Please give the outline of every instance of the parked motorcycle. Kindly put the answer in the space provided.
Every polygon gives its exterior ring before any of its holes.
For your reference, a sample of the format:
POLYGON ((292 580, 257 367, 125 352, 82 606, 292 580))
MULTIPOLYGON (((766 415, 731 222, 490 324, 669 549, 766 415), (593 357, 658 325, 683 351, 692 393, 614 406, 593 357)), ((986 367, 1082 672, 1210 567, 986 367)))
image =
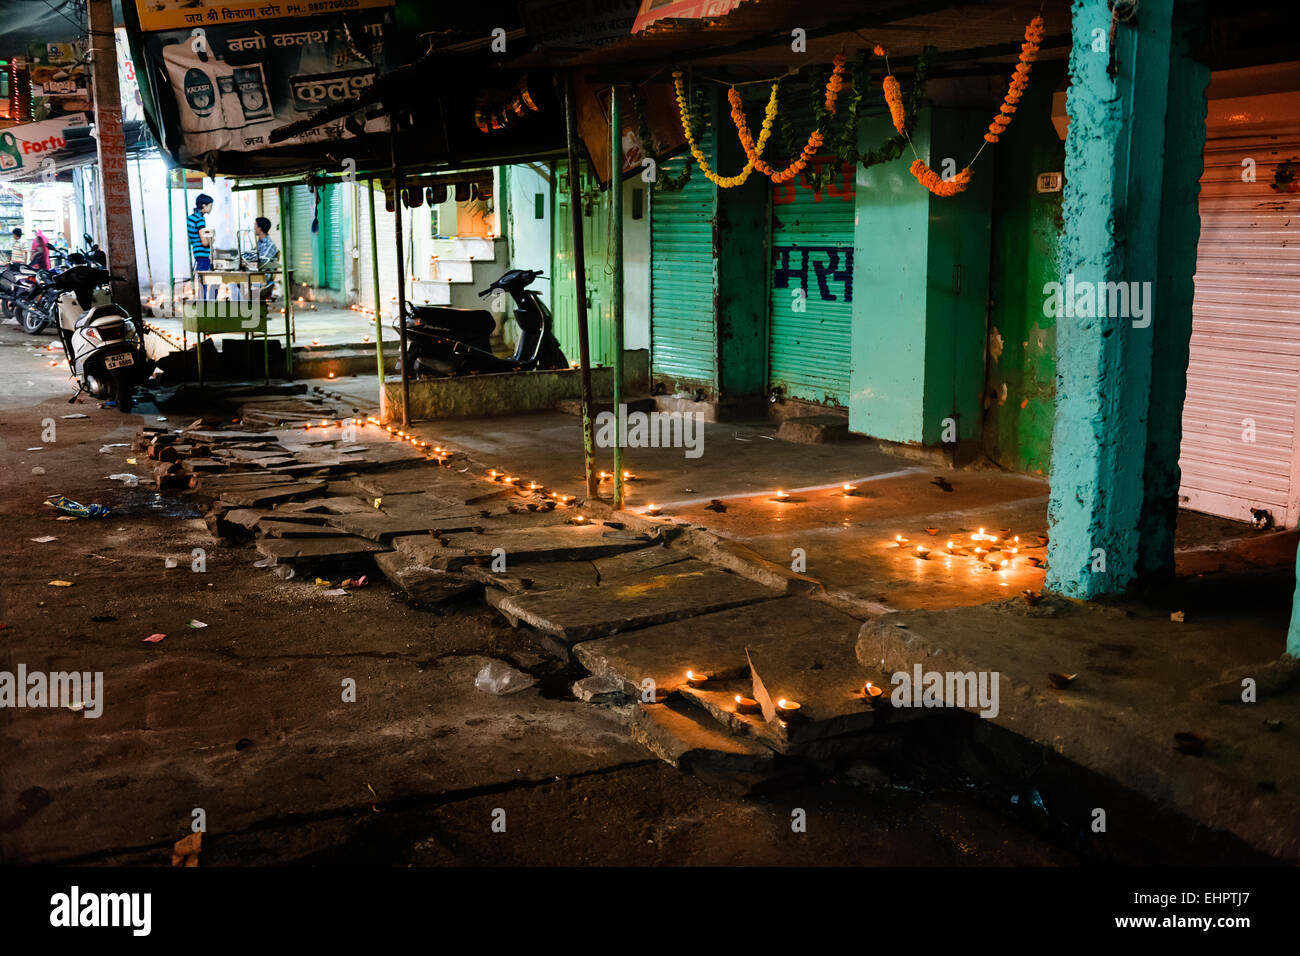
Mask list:
MULTIPOLYGON (((407 347, 404 359, 415 376, 443 377, 469 373, 508 372, 568 368, 568 362, 552 332, 552 315, 536 291, 526 288, 542 274, 532 270, 509 270, 478 294, 483 298, 498 290, 506 292, 515 302, 514 318, 521 332, 515 353, 509 358, 499 358, 492 352, 490 337, 495 328, 495 321, 490 311, 436 306, 414 306, 408 303, 406 320, 407 347)), ((400 327, 395 321, 394 328, 400 332, 400 327)))
POLYGON ((16 318, 21 328, 30 334, 39 334, 45 327, 46 323, 37 316, 28 316, 28 307, 36 298, 41 284, 40 277, 41 271, 24 263, 14 263, 0 271, 0 306, 7 318, 16 318))
POLYGON ((143 346, 143 336, 137 322, 113 299, 107 283, 122 280, 103 269, 87 265, 76 265, 56 275, 47 275, 42 284, 40 307, 46 309, 47 318, 56 325, 71 372, 78 382, 78 391, 68 402, 73 403, 83 391, 126 412, 131 409, 133 389, 147 378, 150 364, 143 346))

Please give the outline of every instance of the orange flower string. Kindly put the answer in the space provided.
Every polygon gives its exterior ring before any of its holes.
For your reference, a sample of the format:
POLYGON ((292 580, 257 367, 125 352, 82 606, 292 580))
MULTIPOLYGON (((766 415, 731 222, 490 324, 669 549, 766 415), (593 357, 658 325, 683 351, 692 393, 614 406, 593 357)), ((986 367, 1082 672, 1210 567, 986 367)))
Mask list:
POLYGON ((990 124, 983 138, 990 143, 997 143, 1000 135, 1010 124, 1013 113, 1027 86, 1032 64, 1036 58, 1045 32, 1042 17, 1037 15, 1026 28, 1018 63, 999 113, 990 124))
POLYGON ((942 197, 950 197, 964 191, 971 181, 972 174, 968 166, 962 170, 949 180, 944 180, 940 175, 929 168, 925 162, 918 158, 911 164, 910 171, 914 177, 934 195, 942 197))
POLYGON ((899 134, 904 134, 906 115, 902 99, 901 86, 896 78, 891 74, 886 76, 882 82, 883 92, 890 111, 894 127, 899 134))
MULTIPOLYGON (((774 170, 760 155, 776 114, 777 87, 774 83, 768 105, 759 143, 755 145, 744 114, 740 95, 734 87, 728 93, 733 119, 750 165, 776 183, 789 182, 799 175, 824 144, 824 135, 815 129, 810 133, 809 138, 799 157, 783 170, 774 170)), ((835 102, 843 85, 843 75, 847 58, 843 53, 835 55, 833 71, 826 88, 826 105, 830 112, 835 112, 835 102)))

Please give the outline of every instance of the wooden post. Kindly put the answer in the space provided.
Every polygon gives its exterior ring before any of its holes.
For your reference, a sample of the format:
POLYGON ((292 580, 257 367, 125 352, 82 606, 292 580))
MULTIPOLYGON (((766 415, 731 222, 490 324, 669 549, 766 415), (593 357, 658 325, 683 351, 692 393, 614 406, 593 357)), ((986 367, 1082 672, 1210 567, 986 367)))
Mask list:
POLYGON ((624 450, 624 437, 621 433, 621 426, 624 378, 624 287, 623 258, 622 119, 618 85, 612 85, 611 92, 610 215, 611 219, 610 232, 612 241, 613 275, 614 375, 613 398, 615 427, 614 470, 614 508, 621 511, 625 503, 624 450))
POLYGON ((112 0, 89 0, 88 5, 92 88, 94 95, 94 111, 105 234, 103 243, 111 273, 122 277, 115 290, 115 299, 132 316, 138 318, 142 315, 130 192, 123 130, 112 0))
POLYGON ((566 76, 564 94, 569 184, 569 199, 572 223, 575 277, 575 303, 579 340, 579 353, 586 492, 588 497, 598 497, 598 484, 595 468, 591 373, 587 313, 582 205, 574 80, 571 72, 566 76))

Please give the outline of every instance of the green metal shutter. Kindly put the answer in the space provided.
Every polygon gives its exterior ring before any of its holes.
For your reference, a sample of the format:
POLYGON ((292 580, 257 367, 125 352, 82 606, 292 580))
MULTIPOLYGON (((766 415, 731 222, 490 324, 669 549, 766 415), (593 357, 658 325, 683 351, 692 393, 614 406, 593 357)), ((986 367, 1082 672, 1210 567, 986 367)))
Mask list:
MULTIPOLYGON (((653 375, 667 379, 676 386, 716 388, 718 348, 715 315, 715 292, 717 285, 714 230, 716 211, 716 188, 696 166, 686 186, 678 192, 653 191, 651 202, 651 350, 653 375)), ((705 156, 714 155, 714 135, 711 128, 699 141, 705 156)), ((680 173, 682 161, 694 163, 689 153, 672 161, 668 171, 671 176, 680 173)))
POLYGON ((321 188, 321 199, 319 211, 319 252, 321 265, 319 279, 319 286, 341 293, 344 287, 344 267, 345 261, 343 235, 343 214, 342 187, 336 183, 321 188))
MULTIPOLYGON (((773 187, 772 224, 773 265, 770 280, 769 385, 781 389, 789 397, 825 404, 847 406, 850 386, 853 249, 855 221, 854 168, 846 165, 824 189, 814 194, 801 177, 773 187), (802 304, 794 293, 796 289, 803 291, 802 304), (800 303, 805 311, 795 311, 800 303)), ((838 158, 827 156, 813 160, 838 165, 838 158)), ((806 120, 795 128, 811 129, 811 110, 806 120)))
POLYGON ((315 196, 309 186, 292 186, 290 198, 292 261, 295 283, 316 286, 318 282, 316 274, 317 254, 317 236, 311 227, 316 215, 315 196))

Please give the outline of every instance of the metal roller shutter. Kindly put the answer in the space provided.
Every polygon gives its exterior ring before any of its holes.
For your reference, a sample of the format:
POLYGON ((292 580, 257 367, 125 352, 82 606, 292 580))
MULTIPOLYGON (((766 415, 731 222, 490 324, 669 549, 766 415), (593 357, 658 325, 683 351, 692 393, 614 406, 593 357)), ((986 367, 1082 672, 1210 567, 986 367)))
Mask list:
POLYGON ((1300 377, 1300 195, 1272 190, 1277 164, 1300 157, 1300 132, 1289 129, 1208 139, 1200 195, 1201 230, 1198 245, 1192 332, 1180 460, 1182 504, 1189 509, 1241 520, 1251 520, 1251 509, 1268 509, 1279 526, 1295 527, 1299 489, 1295 484, 1297 389, 1300 377), (1255 161, 1255 182, 1242 182, 1243 160, 1255 161))
MULTIPOLYGON (((716 389, 718 348, 715 317, 715 295, 717 284, 715 244, 716 188, 696 166, 685 188, 675 192, 653 191, 651 201, 651 353, 653 375, 667 379, 674 386, 716 389)), ((699 141, 705 156, 714 156, 714 134, 711 127, 699 141)), ((694 162, 688 153, 670 162, 670 174, 680 174, 682 162, 694 162)))
MULTIPOLYGON (((383 191, 376 187, 374 193, 376 218, 376 243, 379 251, 381 308, 390 321, 395 312, 393 300, 397 293, 397 274, 394 248, 395 238, 395 215, 386 211, 383 191)), ((367 308, 373 308, 374 297, 373 260, 370 234, 369 205, 366 193, 369 183, 359 182, 358 225, 359 276, 360 282, 359 304, 367 308)))
MULTIPOLYGON (((855 212, 854 169, 847 165, 818 193, 810 189, 801 177, 773 187, 772 224, 773 263, 770 280, 769 386, 784 389, 785 396, 830 405, 847 406, 850 378, 853 252, 855 212), (794 290, 803 290, 801 299, 794 290)), ((841 162, 833 156, 816 158, 813 162, 837 165, 841 162)), ((797 128, 811 128, 811 115, 797 128)))

